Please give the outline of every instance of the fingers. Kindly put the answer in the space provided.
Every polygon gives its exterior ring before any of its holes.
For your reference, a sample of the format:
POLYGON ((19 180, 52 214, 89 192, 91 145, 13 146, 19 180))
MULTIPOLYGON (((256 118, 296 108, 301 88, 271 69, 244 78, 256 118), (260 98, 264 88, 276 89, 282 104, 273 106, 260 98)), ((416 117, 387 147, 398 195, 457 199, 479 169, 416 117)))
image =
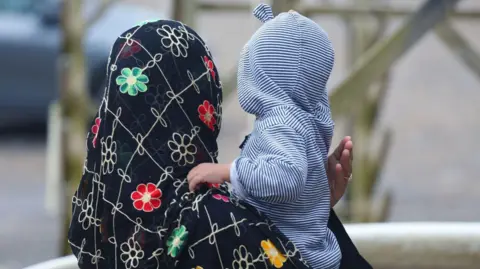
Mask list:
POLYGON ((192 192, 194 192, 198 183, 197 184, 197 180, 195 178, 191 178, 193 179, 188 180, 189 187, 189 191, 192 192))
POLYGON ((349 140, 347 141, 346 142, 344 148, 345 149, 349 150, 350 152, 350 159, 353 160, 353 141, 349 140))
POLYGON ((202 183, 202 177, 198 175, 194 175, 196 176, 188 177, 187 176, 189 186, 189 190, 192 192, 194 192, 199 184, 202 183))
POLYGON ((349 150, 345 149, 342 153, 340 160, 340 164, 342 168, 343 175, 344 179, 345 177, 349 177, 351 174, 352 170, 351 153, 349 150))
POLYGON ((344 144, 344 149, 346 149, 350 151, 353 149, 353 142, 350 140, 346 140, 344 144))
POLYGON ((343 195, 344 191, 344 187, 346 183, 344 181, 344 176, 343 169, 341 165, 342 164, 337 163, 335 167, 335 180, 331 182, 330 183, 330 188, 331 196, 330 203, 331 207, 334 207, 338 201, 343 195), (336 188, 339 187, 339 189, 336 188))
POLYGON ((332 154, 334 155, 336 160, 339 161, 341 156, 341 154, 344 149, 346 143, 352 139, 348 136, 345 136, 340 142, 332 154))
POLYGON ((199 182, 201 178, 199 175, 197 167, 199 166, 197 166, 190 170, 190 171, 187 176, 188 183, 189 185, 189 189, 191 192, 195 191, 195 190, 197 186, 200 182, 199 182))
MULTIPOLYGON (((339 181, 343 180, 344 176, 344 170, 341 164, 339 163, 337 163, 335 167, 335 176, 336 182, 341 182, 339 181)), ((333 184, 335 184, 334 182, 333 184)))
POLYGON ((352 170, 353 152, 353 141, 349 140, 348 139, 345 143, 344 148, 343 150, 339 161, 342 166, 345 170, 345 176, 349 177, 353 169, 352 170))

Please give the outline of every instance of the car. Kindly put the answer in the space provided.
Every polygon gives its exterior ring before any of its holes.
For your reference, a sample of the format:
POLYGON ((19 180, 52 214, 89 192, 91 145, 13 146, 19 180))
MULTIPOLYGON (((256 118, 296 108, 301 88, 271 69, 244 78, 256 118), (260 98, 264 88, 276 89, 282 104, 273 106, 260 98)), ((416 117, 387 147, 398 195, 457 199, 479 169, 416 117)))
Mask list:
MULTIPOLYGON (((62 0, 0 0, 0 58, 2 62, 0 66, 0 126, 22 126, 38 123, 43 124, 47 121, 48 109, 49 104, 59 96, 59 85, 58 58, 60 53, 61 31, 60 27, 61 9, 62 0)), ((145 20, 165 18, 160 11, 152 10, 146 7, 114 0, 110 4, 100 18, 86 29, 84 39, 84 47, 89 89, 89 93, 93 96, 100 96, 104 89, 107 58, 113 43, 120 34, 127 29, 145 20)), ((97 0, 83 0, 84 6, 83 15, 87 18, 93 14, 103 1, 97 0)))

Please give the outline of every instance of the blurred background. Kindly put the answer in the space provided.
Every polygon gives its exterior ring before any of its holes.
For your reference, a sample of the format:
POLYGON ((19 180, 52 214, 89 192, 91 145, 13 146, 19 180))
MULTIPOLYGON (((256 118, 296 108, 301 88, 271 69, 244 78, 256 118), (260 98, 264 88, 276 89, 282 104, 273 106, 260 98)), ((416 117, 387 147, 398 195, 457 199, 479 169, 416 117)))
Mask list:
MULTIPOLYGON (((348 192, 336 208, 345 222, 438 221, 480 221, 480 182, 478 175, 480 168, 480 122, 477 118, 480 114, 480 0, 447 1, 395 0, 275 0, 272 5, 277 12, 293 8, 315 20, 328 32, 336 51, 336 62, 329 84, 332 106, 337 124, 334 146, 345 135, 352 135, 355 145, 355 155, 353 179, 348 192)), ((252 5, 268 1, 224 0, 73 0, 64 3, 60 0, 0 0, 0 219, 0 269, 16 269, 65 254, 65 226, 71 193, 80 177, 83 162, 84 138, 96 104, 103 93, 105 69, 110 47, 119 34, 134 25, 148 19, 176 18, 192 26, 206 40, 215 58, 225 89, 223 120, 220 142, 220 159, 225 162, 230 161, 238 154, 238 146, 252 126, 252 119, 241 110, 236 99, 234 72, 237 58, 243 45, 260 24, 251 14, 252 5), (79 167, 61 169, 71 162, 79 167)))

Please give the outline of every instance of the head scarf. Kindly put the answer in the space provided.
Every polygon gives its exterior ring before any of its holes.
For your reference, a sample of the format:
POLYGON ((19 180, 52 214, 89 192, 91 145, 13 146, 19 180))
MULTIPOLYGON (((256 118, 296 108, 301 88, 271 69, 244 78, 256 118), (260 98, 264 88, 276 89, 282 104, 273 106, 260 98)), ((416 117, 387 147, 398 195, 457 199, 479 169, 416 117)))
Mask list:
POLYGON ((193 167, 203 162, 216 162, 217 152, 216 139, 220 131, 222 92, 218 73, 210 53, 203 40, 193 30, 179 22, 163 20, 142 23, 121 34, 114 44, 109 59, 107 70, 107 84, 102 102, 87 138, 87 154, 80 186, 73 198, 72 222, 69 233, 69 241, 81 268, 148 268, 157 264, 157 259, 167 259, 163 247, 185 204, 192 202, 192 194, 188 192, 187 173, 193 167))

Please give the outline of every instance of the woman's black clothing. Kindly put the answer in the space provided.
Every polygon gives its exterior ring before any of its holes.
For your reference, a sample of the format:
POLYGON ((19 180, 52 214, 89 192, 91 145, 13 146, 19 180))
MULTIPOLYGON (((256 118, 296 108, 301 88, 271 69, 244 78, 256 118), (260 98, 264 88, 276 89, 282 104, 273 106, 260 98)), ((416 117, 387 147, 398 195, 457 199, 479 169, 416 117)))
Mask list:
POLYGON ((349 236, 340 220, 337 216, 333 209, 331 209, 328 224, 328 228, 334 233, 340 247, 342 254, 342 258, 341 262, 340 269, 371 269, 372 267, 360 254, 349 236))

